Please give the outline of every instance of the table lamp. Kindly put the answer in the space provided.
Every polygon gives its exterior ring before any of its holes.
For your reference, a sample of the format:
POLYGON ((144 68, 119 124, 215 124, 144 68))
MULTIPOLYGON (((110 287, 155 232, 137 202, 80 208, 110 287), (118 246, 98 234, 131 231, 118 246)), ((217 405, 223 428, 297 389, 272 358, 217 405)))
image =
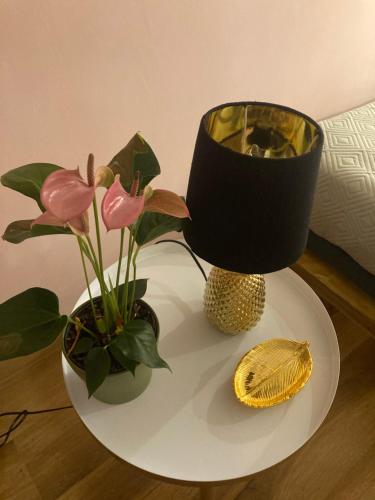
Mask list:
POLYGON ((265 295, 264 274, 276 271, 291 265, 299 258, 305 249, 310 215, 319 166, 323 142, 323 134, 319 125, 309 117, 293 109, 274 104, 255 102, 239 102, 220 105, 210 110, 202 117, 195 146, 186 199, 191 218, 184 227, 184 235, 187 242, 196 254, 213 265, 206 286, 204 296, 204 307, 209 320, 223 332, 234 334, 248 330, 258 322, 264 309, 265 295))

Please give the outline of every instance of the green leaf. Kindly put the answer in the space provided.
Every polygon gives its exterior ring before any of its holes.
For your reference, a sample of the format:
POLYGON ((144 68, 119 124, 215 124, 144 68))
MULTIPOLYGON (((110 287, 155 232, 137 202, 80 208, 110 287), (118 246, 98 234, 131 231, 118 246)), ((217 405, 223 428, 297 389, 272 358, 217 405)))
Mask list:
MULTIPOLYGON (((147 283, 148 279, 139 279, 135 280, 135 291, 134 300, 136 300, 140 299, 145 295, 147 288, 147 283)), ((123 284, 119 286, 119 288, 118 303, 122 304, 122 295, 124 291, 124 284, 123 284)), ((128 294, 129 297, 132 297, 132 293, 134 285, 134 281, 129 281, 129 285, 128 294)))
POLYGON ((73 351, 74 354, 78 354, 87 353, 92 347, 94 342, 92 338, 88 337, 83 337, 78 340, 78 341, 73 351))
POLYGON ((61 167, 53 164, 45 163, 32 163, 14 169, 1 176, 1 183, 5 186, 10 188, 36 200, 41 210, 45 210, 40 200, 40 189, 45 179, 54 171, 61 169, 61 167))
POLYGON ((149 149, 149 152, 136 152, 134 156, 133 169, 133 176, 138 170, 140 173, 140 182, 139 186, 142 190, 155 177, 161 173, 160 167, 157 159, 155 155, 146 142, 149 149))
POLYGON ((109 347, 110 351, 113 356, 120 364, 124 369, 130 371, 134 376, 135 374, 135 370, 137 366, 139 363, 128 358, 124 355, 122 351, 116 343, 112 342, 109 347))
POLYGON ((60 316, 57 296, 52 292, 46 289, 40 288, 32 288, 21 293, 10 299, 0 305, 0 360, 10 359, 16 357, 26 355, 42 349, 53 342, 65 326, 67 321, 67 316, 60 316))
POLYGON ((111 344, 116 346, 126 358, 143 363, 152 368, 166 368, 170 369, 168 365, 159 355, 157 349, 157 344, 154 331, 150 323, 144 320, 132 320, 127 323, 124 328, 123 333, 118 336, 111 344))
POLYGON ((183 219, 178 218, 168 215, 151 212, 145 212, 143 215, 139 225, 136 237, 136 243, 140 246, 149 242, 164 234, 174 231, 181 232, 183 225, 183 219))
POLYGON ((160 167, 157 158, 149 145, 142 137, 138 132, 129 142, 111 161, 108 166, 112 169, 114 175, 119 174, 121 183, 125 189, 129 192, 131 184, 137 170, 140 172, 140 188, 142 189, 156 176, 160 174, 160 167))
POLYGON ((110 357, 107 351, 104 347, 93 347, 88 353, 85 359, 86 384, 88 391, 90 397, 98 388, 103 382, 106 377, 110 371, 110 357))
POLYGON ((37 225, 31 226, 33 220, 20 220, 10 223, 4 233, 2 237, 5 240, 11 243, 17 244, 27 239, 47 235, 64 234, 73 235, 72 231, 68 228, 61 227, 57 226, 37 225))

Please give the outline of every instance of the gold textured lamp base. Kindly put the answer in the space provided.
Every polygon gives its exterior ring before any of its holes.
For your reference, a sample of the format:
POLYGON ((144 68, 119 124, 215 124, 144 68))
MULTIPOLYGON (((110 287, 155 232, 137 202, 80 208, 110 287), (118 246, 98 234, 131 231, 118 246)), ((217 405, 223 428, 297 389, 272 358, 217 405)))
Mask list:
POLYGON ((204 308, 210 322, 220 330, 225 333, 233 335, 244 332, 256 325, 260 318, 263 312, 265 300, 265 283, 263 275, 255 274, 243 274, 224 270, 220 268, 213 267, 208 278, 204 295, 204 308))

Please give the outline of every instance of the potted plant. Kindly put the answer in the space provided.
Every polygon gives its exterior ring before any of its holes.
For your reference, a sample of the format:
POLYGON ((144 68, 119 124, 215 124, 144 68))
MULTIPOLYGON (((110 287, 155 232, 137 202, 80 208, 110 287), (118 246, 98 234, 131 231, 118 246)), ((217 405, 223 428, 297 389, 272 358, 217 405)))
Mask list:
POLYGON ((182 198, 167 190, 152 189, 148 183, 161 172, 154 152, 139 133, 106 165, 95 169, 93 155, 89 155, 87 166, 87 180, 83 179, 78 170, 67 170, 53 164, 41 163, 28 164, 10 171, 1 177, 2 184, 34 199, 43 213, 35 219, 15 221, 7 227, 2 239, 12 243, 19 243, 29 238, 55 234, 64 234, 76 238, 79 247, 89 300, 70 315, 60 315, 57 296, 51 291, 41 288, 28 289, 0 305, 0 361, 32 353, 49 346, 63 330, 63 352, 72 369, 85 380, 89 395, 110 403, 121 403, 135 398, 148 386, 152 368, 169 368, 167 363, 159 355, 157 345, 159 327, 156 314, 142 298, 146 292, 147 280, 137 278, 137 256, 142 246, 167 232, 181 229, 182 220, 190 215, 182 198), (95 191, 101 187, 106 189, 101 208, 101 215, 107 230, 119 230, 120 239, 118 268, 115 282, 105 279, 103 266, 102 243, 99 221, 99 213, 95 191), (88 266, 92 267, 99 282, 101 295, 97 297, 92 296, 88 279, 88 266), (128 251, 125 276, 120 276, 126 233, 128 234, 128 251), (89 207, 93 208, 96 241, 92 240, 89 221, 89 207))

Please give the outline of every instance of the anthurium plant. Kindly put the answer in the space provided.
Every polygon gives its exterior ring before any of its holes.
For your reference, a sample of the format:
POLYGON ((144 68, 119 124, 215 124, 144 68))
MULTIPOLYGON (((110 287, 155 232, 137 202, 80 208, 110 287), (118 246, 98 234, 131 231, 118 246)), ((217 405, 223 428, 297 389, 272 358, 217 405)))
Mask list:
POLYGON ((62 315, 59 311, 58 297, 51 291, 43 288, 31 288, 8 300, 0 305, 0 361, 29 354, 44 348, 53 342, 69 322, 73 325, 74 337, 68 355, 76 353, 84 356, 84 366, 89 397, 93 394, 109 374, 112 361, 125 370, 134 371, 136 364, 142 363, 151 368, 169 367, 159 355, 154 331, 150 323, 138 317, 136 303, 146 293, 147 279, 137 279, 137 258, 140 248, 154 239, 170 231, 180 231, 183 219, 189 217, 189 212, 182 198, 170 191, 151 188, 150 183, 160 172, 159 163, 151 148, 140 134, 136 134, 125 147, 106 166, 94 167, 94 158, 91 153, 88 158, 85 181, 78 169, 69 170, 50 163, 32 163, 12 170, 1 177, 1 184, 35 200, 42 212, 37 218, 12 222, 7 228, 3 236, 4 241, 17 244, 29 238, 58 234, 66 235, 76 239, 78 246, 90 302, 90 322, 75 315, 62 315), (101 216, 107 231, 119 230, 119 259, 115 282, 105 280, 103 264, 102 237, 99 221, 100 217, 95 191, 101 188, 106 189, 101 208, 101 216), (92 266, 100 286, 101 298, 100 305, 92 295, 88 278, 88 266, 92 266), (125 276, 120 275, 126 237, 128 242, 125 276), (95 236, 92 240, 89 219, 89 212, 92 206, 95 236))

